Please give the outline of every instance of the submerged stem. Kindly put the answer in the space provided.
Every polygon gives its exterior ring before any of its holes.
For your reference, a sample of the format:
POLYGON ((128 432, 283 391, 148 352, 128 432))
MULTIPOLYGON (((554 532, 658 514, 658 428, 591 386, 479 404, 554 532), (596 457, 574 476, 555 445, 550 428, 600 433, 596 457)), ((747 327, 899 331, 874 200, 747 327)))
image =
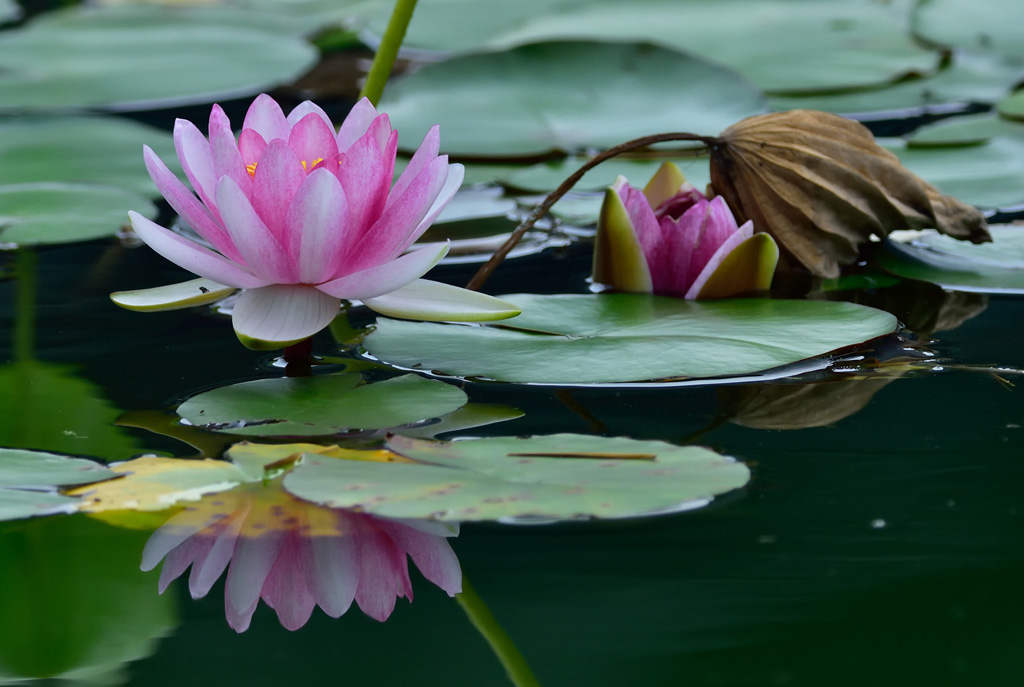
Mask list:
POLYGON ((26 362, 34 359, 35 343, 35 324, 36 312, 35 307, 37 287, 37 255, 31 247, 21 247, 16 251, 15 264, 16 283, 15 288, 16 296, 13 344, 13 360, 17 362, 26 362))
POLYGON ((312 375, 312 346, 313 340, 311 336, 305 340, 287 347, 284 350, 283 358, 286 364, 285 369, 285 375, 289 377, 307 377, 312 375))
POLYGON ((360 97, 367 97, 374 106, 378 104, 386 83, 390 75, 411 18, 416 5, 416 0, 396 0, 389 22, 376 52, 366 81, 360 93, 360 97))
POLYGON ((539 684, 522 655, 509 636, 499 624, 489 609, 470 584, 467 578, 463 575, 461 592, 455 598, 474 626, 487 642, 505 670, 514 687, 539 687, 539 684))
POLYGON ((585 163, 552 192, 520 223, 507 240, 476 273, 465 288, 472 290, 478 290, 522 238, 540 219, 544 217, 553 205, 559 200, 591 169, 611 158, 630 151, 657 143, 671 141, 699 141, 709 146, 716 142, 716 138, 681 132, 651 135, 631 140, 600 153, 585 163))

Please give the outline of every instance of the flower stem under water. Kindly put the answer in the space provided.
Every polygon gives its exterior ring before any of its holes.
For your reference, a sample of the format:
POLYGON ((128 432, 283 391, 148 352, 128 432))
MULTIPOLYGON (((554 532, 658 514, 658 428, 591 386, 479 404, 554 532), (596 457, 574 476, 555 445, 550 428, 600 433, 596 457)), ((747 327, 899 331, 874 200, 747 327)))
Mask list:
POLYGON ((487 642, 505 670, 514 687, 539 687, 539 683, 534 676, 523 656, 510 637, 500 625, 492 613, 470 584, 467 578, 463 575, 461 592, 455 598, 474 626, 487 642))

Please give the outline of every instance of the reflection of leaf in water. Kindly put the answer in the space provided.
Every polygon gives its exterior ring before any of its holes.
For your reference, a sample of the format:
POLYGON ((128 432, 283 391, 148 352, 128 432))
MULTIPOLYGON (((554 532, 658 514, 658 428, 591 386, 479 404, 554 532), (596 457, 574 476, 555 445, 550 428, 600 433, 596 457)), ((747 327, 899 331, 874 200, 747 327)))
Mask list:
POLYGON ((73 510, 77 505, 77 501, 55 492, 57 486, 75 485, 110 479, 114 473, 95 462, 83 459, 78 459, 41 452, 0 448, 0 520, 17 519, 73 510))
POLYGON ((858 412, 865 407, 875 394, 894 380, 896 376, 856 378, 808 384, 757 384, 721 387, 718 391, 722 410, 732 423, 753 429, 785 430, 827 426, 835 423, 858 412))
POLYGON ((205 596, 227 567, 225 605, 228 624, 238 632, 247 630, 260 597, 275 610, 282 625, 292 631, 304 626, 317 604, 332 618, 343 615, 354 600, 365 613, 382 622, 389 617, 399 596, 412 600, 413 592, 405 556, 411 557, 423 576, 453 596, 461 590, 461 569, 445 537, 458 535, 458 526, 405 520, 397 522, 357 512, 327 509, 297 499, 282 490, 278 481, 266 484, 250 484, 226 493, 209 496, 172 516, 150 539, 143 552, 142 567, 148 571, 164 560, 159 583, 161 592, 190 566, 189 589, 194 599, 205 596))
POLYGON ((0 624, 8 630, 0 634, 0 682, 48 677, 58 677, 90 684, 114 686, 126 682, 125 663, 153 654, 156 640, 170 633, 176 622, 172 600, 154 595, 150 577, 138 572, 138 555, 147 534, 117 529, 85 518, 68 516, 0 525, 0 577, 3 581, 4 604, 0 604, 0 624))
POLYGON ((0 415, 0 445, 82 455, 89 455, 109 459, 123 459, 138 451, 134 441, 113 424, 120 412, 108 402, 91 382, 76 376, 72 367, 36 361, 24 361, 0 366, 0 398, 13 399, 0 415))

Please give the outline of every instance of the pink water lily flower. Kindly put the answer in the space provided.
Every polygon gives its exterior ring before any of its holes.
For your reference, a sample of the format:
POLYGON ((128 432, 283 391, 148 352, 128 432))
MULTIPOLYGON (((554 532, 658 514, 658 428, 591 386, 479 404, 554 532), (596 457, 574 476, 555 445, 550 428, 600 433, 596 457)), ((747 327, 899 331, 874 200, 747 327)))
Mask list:
POLYGON ((600 215, 594 257, 593 280, 623 291, 660 294, 689 299, 725 298, 769 289, 779 256, 778 246, 768 234, 754 233, 752 221, 739 226, 721 196, 710 200, 686 181, 681 171, 672 162, 665 162, 642 192, 620 176, 606 194, 600 215))
POLYGON ((392 520, 352 511, 325 508, 292 497, 275 485, 254 484, 207 496, 173 516, 150 536, 143 553, 141 568, 148 571, 164 560, 158 585, 161 593, 190 567, 189 588, 192 598, 203 598, 226 570, 225 607, 227 623, 239 633, 247 629, 261 597, 275 611, 283 627, 295 631, 306 623, 317 605, 331 617, 341 617, 354 601, 368 616, 382 622, 390 616, 399 597, 414 599, 406 557, 411 558, 425 578, 453 596, 461 591, 462 578, 460 565, 446 538, 458 535, 458 525, 417 520, 392 520))
POLYGON ((133 229, 154 251, 204 279, 153 289, 112 294, 115 303, 136 310, 172 309, 216 300, 243 288, 231 318, 241 342, 255 348, 275 348, 302 341, 327 326, 338 312, 341 300, 358 300, 380 313, 414 319, 471 321, 501 319, 519 314, 516 307, 494 298, 420 278, 448 252, 447 244, 435 244, 406 252, 438 216, 462 184, 464 168, 439 154, 439 127, 430 130, 397 181, 393 181, 398 137, 386 114, 379 114, 367 99, 359 100, 337 131, 323 110, 307 100, 286 116, 273 98, 260 94, 250 106, 237 139, 223 110, 215 104, 210 115, 208 138, 188 121, 177 119, 173 137, 180 161, 197 198, 148 146, 144 150, 145 164, 160 193, 202 239, 200 243, 160 226, 137 213, 129 213, 133 229))

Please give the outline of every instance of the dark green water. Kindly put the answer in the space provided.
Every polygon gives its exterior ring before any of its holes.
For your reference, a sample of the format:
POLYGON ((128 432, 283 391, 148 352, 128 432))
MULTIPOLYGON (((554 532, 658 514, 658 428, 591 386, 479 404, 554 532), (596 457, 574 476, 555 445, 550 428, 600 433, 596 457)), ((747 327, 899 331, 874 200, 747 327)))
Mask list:
MULTIPOLYGON (((477 433, 527 434, 569 431, 679 440, 689 437, 751 465, 752 484, 703 510, 647 520, 531 527, 468 525, 452 543, 466 574, 544 685, 1018 685, 1024 683, 1024 519, 1021 393, 989 373, 955 366, 894 377, 888 384, 858 381, 835 384, 827 397, 841 398, 870 383, 878 387, 862 411, 823 427, 794 430, 754 429, 716 421, 723 406, 743 390, 707 388, 574 390, 571 408, 550 389, 495 385, 467 387, 471 400, 511 404, 526 411, 525 417, 477 433)), ((146 536, 78 516, 8 523, 0 527, 0 675, 46 675, 85 665, 103 665, 91 684, 168 685, 508 685, 495 656, 455 602, 414 573, 415 602, 402 601, 383 625, 353 609, 336 621, 317 610, 304 629, 288 633, 262 602, 247 633, 238 635, 225 624, 222 582, 203 600, 191 601, 181 580, 159 598, 155 574, 137 571, 146 536)), ((183 275, 147 250, 131 251, 103 243, 39 250, 35 357, 48 363, 69 364, 117 411, 164 409, 197 391, 233 381, 280 374, 235 341, 227 321, 199 310, 147 315, 120 311, 107 301, 108 291, 170 283, 183 275)), ((1024 368, 1024 299, 991 297, 983 311, 953 330, 936 332, 931 348, 954 364, 1024 368)), ((507 270, 560 275, 537 290, 579 289, 587 261, 544 256, 507 270)), ((188 454, 185 446, 141 430, 123 430, 136 449, 188 454)), ((0 282, 3 331, 12 329, 15 282, 0 282)), ((60 439, 53 450, 98 455, 94 438, 60 439)), ((39 413, 72 416, 81 400, 68 407, 52 401, 39 413)), ((331 340, 320 337, 317 351, 328 352, 331 340)))

